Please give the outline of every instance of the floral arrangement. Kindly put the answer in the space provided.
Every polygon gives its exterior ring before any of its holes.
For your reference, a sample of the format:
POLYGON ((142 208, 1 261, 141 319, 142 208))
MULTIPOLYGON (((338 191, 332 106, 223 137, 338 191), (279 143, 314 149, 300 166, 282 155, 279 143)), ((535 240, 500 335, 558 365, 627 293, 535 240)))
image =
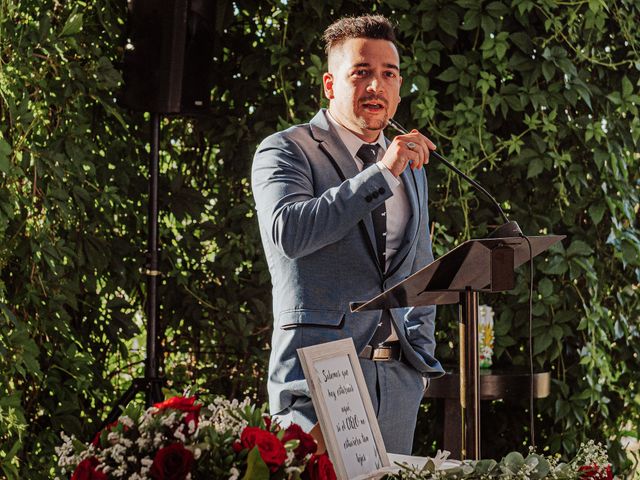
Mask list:
POLYGON ((218 398, 206 408, 193 397, 175 396, 150 408, 144 412, 134 407, 129 407, 118 420, 96 435, 91 444, 85 444, 62 433, 63 444, 56 449, 58 456, 58 478, 70 478, 74 480, 143 479, 162 480, 239 479, 320 480, 336 480, 333 465, 326 454, 316 455, 317 445, 314 438, 295 424, 283 429, 260 409, 251 406, 248 400, 241 402, 218 398))
MULTIPOLYGON (((65 478, 73 480, 147 479, 156 480, 337 480, 333 466, 327 454, 317 454, 317 443, 295 423, 284 430, 265 413, 266 407, 257 410, 248 400, 241 402, 216 398, 213 403, 205 407, 193 397, 175 396, 144 411, 130 406, 118 420, 104 429, 88 445, 62 433, 63 444, 55 449, 58 455, 58 480, 65 478)), ((387 479, 418 480, 506 479, 613 480, 612 472, 603 446, 591 442, 582 446, 576 457, 568 462, 561 462, 559 457, 548 457, 531 452, 526 457, 514 451, 498 462, 494 460, 445 462, 447 455, 438 455, 419 469, 400 464, 398 473, 386 475, 387 479)))
POLYGON ((429 459, 425 465, 419 469, 404 466, 399 473, 388 478, 411 480, 433 479, 442 480, 480 479, 484 480, 499 479, 511 480, 524 479, 538 480, 543 479, 566 480, 613 480, 612 472, 605 449, 600 445, 592 441, 582 445, 575 458, 568 462, 561 462, 559 456, 547 457, 537 454, 533 450, 525 457, 517 452, 511 452, 498 462, 494 460, 468 460, 441 468, 445 462, 448 452, 443 456, 438 455, 433 459, 429 459))

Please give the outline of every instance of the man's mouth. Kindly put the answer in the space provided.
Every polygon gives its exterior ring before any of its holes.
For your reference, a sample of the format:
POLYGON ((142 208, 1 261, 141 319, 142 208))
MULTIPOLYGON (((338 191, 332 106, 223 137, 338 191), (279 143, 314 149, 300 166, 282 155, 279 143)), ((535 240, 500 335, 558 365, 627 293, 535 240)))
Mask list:
POLYGON ((384 110, 386 105, 382 102, 378 101, 367 101, 362 104, 362 105, 365 110, 371 112, 379 112, 384 110))

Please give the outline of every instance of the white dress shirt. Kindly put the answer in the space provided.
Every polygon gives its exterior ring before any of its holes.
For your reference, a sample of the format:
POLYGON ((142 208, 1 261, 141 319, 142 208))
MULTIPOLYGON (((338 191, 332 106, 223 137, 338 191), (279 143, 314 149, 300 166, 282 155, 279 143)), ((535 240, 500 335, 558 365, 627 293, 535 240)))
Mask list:
MULTIPOLYGON (((383 174, 393 195, 385 201, 386 215, 386 247, 385 258, 386 262, 385 269, 389 268, 390 262, 400 247, 404 237, 406 226, 410 217, 410 207, 403 182, 394 176, 391 171, 379 160, 376 164, 383 174)), ((348 150, 360 171, 363 169, 363 162, 356 155, 361 146, 364 142, 349 130, 337 122, 327 110, 327 117, 336 130, 340 138, 348 150)), ((386 143, 381 131, 375 143, 379 144, 378 159, 382 158, 386 151, 386 143)))

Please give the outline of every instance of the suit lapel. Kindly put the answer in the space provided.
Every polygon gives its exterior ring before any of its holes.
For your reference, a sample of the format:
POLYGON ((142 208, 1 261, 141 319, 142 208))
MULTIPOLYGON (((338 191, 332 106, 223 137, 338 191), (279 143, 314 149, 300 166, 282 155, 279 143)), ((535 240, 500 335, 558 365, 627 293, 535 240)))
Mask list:
MULTIPOLYGON (((326 118, 324 109, 316 114, 310 123, 311 132, 314 139, 319 142, 319 147, 327 156, 342 181, 351 178, 360 173, 351 155, 337 134, 333 129, 326 118)), ((384 270, 379 263, 377 253, 373 223, 371 215, 366 215, 359 223, 361 229, 366 239, 369 252, 375 262, 382 278, 384 270)))

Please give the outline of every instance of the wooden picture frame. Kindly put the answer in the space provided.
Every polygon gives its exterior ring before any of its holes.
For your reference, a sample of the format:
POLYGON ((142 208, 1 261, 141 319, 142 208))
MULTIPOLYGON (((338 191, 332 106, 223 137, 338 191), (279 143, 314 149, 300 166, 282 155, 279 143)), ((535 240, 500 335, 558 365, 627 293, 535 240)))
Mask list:
POLYGON ((297 350, 309 388, 328 453, 333 463, 337 477, 341 480, 361 480, 380 477, 391 471, 388 457, 357 354, 352 339, 349 338, 316 345, 297 350))

